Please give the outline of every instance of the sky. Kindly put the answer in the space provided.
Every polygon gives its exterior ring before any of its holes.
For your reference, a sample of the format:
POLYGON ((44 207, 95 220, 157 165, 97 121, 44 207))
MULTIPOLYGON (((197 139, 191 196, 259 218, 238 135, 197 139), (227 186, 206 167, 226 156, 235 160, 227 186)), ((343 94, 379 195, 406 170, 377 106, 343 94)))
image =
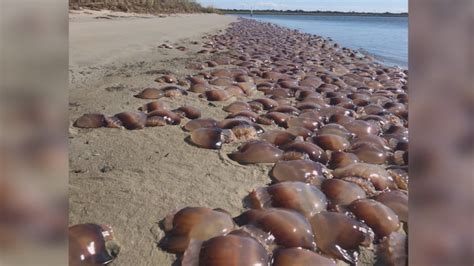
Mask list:
POLYGON ((260 1, 258 0, 252 1, 246 0, 242 1, 228 0, 196 0, 204 6, 212 6, 217 8, 230 9, 262 9, 291 10, 300 10, 313 11, 317 10, 326 11, 345 11, 368 12, 408 12, 408 0, 264 0, 260 1))

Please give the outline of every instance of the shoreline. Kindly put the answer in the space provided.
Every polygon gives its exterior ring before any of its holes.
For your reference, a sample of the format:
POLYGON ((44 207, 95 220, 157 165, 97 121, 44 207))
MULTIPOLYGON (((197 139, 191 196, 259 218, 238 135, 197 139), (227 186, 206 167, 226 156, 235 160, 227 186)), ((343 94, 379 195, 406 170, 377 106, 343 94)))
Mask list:
MULTIPOLYGON (((109 116, 124 111, 132 111, 151 101, 132 97, 148 87, 160 88, 167 84, 155 81, 164 74, 173 76, 179 81, 184 81, 190 76, 209 76, 209 83, 218 69, 223 76, 229 71, 247 71, 249 83, 255 84, 244 93, 238 93, 223 101, 211 101, 190 90, 189 85, 180 85, 187 89, 187 94, 173 98, 165 97, 158 99, 172 110, 184 106, 198 107, 204 118, 224 119, 230 114, 222 109, 235 100, 248 101, 264 97, 275 97, 284 105, 285 100, 281 93, 295 93, 290 85, 279 84, 279 80, 262 78, 265 69, 288 70, 281 78, 301 80, 304 72, 320 72, 338 79, 338 82, 322 76, 321 83, 336 82, 322 87, 329 90, 335 86, 344 86, 342 78, 349 70, 339 62, 331 62, 333 57, 339 61, 347 60, 349 66, 357 72, 366 67, 368 74, 374 75, 383 68, 365 57, 357 58, 351 56, 352 50, 342 50, 327 40, 264 23, 252 23, 245 20, 228 27, 235 20, 228 20, 228 16, 205 16, 209 21, 206 27, 197 25, 195 20, 187 16, 174 18, 126 20, 129 27, 132 20, 139 24, 167 27, 163 20, 175 19, 186 25, 187 33, 176 34, 174 29, 156 38, 146 38, 150 43, 136 47, 132 42, 119 43, 118 49, 125 49, 124 53, 110 54, 109 46, 116 38, 125 40, 131 36, 130 30, 123 28, 116 32, 116 37, 102 36, 102 41, 95 39, 87 48, 79 44, 88 34, 72 36, 74 56, 81 53, 85 62, 77 63, 79 58, 73 58, 71 66, 70 107, 70 224, 90 222, 104 223, 112 226, 123 249, 113 265, 171 265, 179 260, 175 255, 165 252, 156 245, 166 235, 158 222, 173 211, 188 206, 226 209, 233 218, 246 210, 245 199, 251 190, 268 185, 272 164, 243 165, 231 159, 228 154, 236 151, 244 143, 237 141, 226 144, 217 150, 203 149, 188 143, 189 134, 180 128, 190 120, 185 117, 179 126, 146 127, 141 130, 131 130, 106 128, 84 129, 72 126, 76 119, 86 113, 101 113, 109 116), (264 45, 241 45, 247 41, 240 36, 251 36, 254 29, 256 36, 265 35, 265 27, 274 32, 281 32, 282 39, 293 37, 299 40, 300 45, 309 45, 302 40, 312 41, 318 47, 308 47, 320 52, 311 56, 304 48, 285 43, 289 51, 298 50, 303 57, 296 61, 296 68, 287 57, 294 58, 283 52, 282 47, 274 46, 276 51, 264 45), (254 88, 257 83, 275 83, 275 91, 254 88), (202 69, 195 69, 196 63, 203 65, 202 69), (172 48, 160 47, 165 43, 172 48), (82 53, 76 52, 86 48, 82 53), (252 51, 255 57, 252 62, 252 51)), ((106 19, 88 23, 83 31, 91 30, 91 26, 109 25, 108 30, 125 25, 106 19)), ((381 80, 379 84, 363 78, 359 86, 390 86, 381 80)), ((266 131, 280 129, 277 125, 261 125, 266 131)), ((275 43, 276 39, 268 35, 260 38, 275 43)), ((374 257, 369 250, 363 259, 369 261, 374 257)), ((357 85, 356 80, 346 79, 347 84, 357 85)), ((398 71, 388 67, 387 75, 398 71)), ((403 77, 396 86, 402 88, 403 77)), ((340 260, 338 265, 347 265, 340 260)), ((295 104, 292 99, 288 104, 295 104)), ((101 31, 93 33, 99 35, 101 31)))
MULTIPOLYGON (((390 60, 384 59, 384 55, 377 55, 372 53, 368 51, 363 47, 357 48, 349 48, 366 56, 373 58, 375 62, 383 66, 390 67, 397 67, 404 70, 408 70, 408 62, 405 64, 404 62, 400 64, 401 63, 390 62, 390 60)), ((232 14, 230 13, 225 15, 235 16, 239 18, 243 15, 245 15, 244 19, 250 19, 266 23, 271 23, 280 27, 287 28, 292 30, 296 30, 304 34, 309 34, 320 37, 324 38, 335 44, 341 45, 336 41, 330 37, 326 37, 321 35, 310 33, 305 32, 299 29, 295 29, 280 25, 274 22, 262 21, 258 20, 258 18, 252 17, 248 14, 242 13, 236 13, 232 14)), ((254 15, 281 16, 285 16, 285 14, 262 14, 254 13, 254 15)), ((303 16, 306 14, 286 14, 289 16, 303 16)), ((390 15, 385 17, 391 17, 390 15)), ((375 16, 369 16, 372 17, 377 17, 375 16)), ((324 14, 320 16, 325 16, 324 14)), ((363 14, 359 16, 364 16, 363 14)), ((379 17, 384 17, 383 15, 379 17)), ((398 17, 403 17, 402 15, 398 17)), ((314 15, 317 16, 319 15, 314 15)), ((340 15, 343 16, 345 15, 340 15)))

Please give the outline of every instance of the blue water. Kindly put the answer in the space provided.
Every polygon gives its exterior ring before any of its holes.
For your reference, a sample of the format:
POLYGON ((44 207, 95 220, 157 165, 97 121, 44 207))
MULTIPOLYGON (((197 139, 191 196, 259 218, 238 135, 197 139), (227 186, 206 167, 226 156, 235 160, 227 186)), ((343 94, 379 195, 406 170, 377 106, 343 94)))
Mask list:
POLYGON ((251 17, 248 15, 239 15, 246 18, 252 18, 261 21, 269 22, 304 32, 329 38, 345 47, 368 53, 375 57, 380 63, 392 66, 399 66, 403 68, 408 68, 408 17, 357 16, 335 16, 287 15, 255 15, 251 17))

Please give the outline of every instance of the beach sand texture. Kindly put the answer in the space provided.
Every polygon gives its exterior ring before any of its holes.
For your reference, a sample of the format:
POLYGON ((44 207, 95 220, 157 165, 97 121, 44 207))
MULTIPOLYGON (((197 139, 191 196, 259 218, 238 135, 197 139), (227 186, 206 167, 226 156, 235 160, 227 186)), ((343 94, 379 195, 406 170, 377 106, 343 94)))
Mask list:
MULTIPOLYGON (((210 56, 204 55, 196 56, 196 51, 202 49, 201 45, 190 44, 194 40, 201 42, 203 35, 216 33, 236 19, 232 17, 217 15, 176 15, 171 17, 94 19, 95 14, 73 14, 70 23, 70 125, 69 129, 70 151, 70 224, 91 222, 111 224, 122 246, 121 253, 112 265, 172 265, 176 257, 161 250, 156 243, 164 236, 158 224, 171 210, 188 206, 204 206, 225 209, 235 216, 244 210, 242 200, 251 190, 269 182, 267 174, 271 166, 243 166, 227 158, 226 153, 235 150, 239 144, 232 144, 219 151, 202 149, 190 145, 183 141, 188 134, 178 126, 155 127, 137 131, 101 129, 90 130, 74 128, 71 123, 84 113, 99 112, 111 115, 126 110, 133 110, 150 101, 132 97, 145 87, 158 85, 154 80, 161 70, 169 71, 180 77, 196 72, 184 68, 186 62, 210 56), (174 49, 156 48, 164 42, 186 46, 189 50, 184 52, 174 49)), ((221 109, 227 102, 218 102, 213 106, 209 106, 206 100, 192 96, 161 99, 174 109, 185 104, 197 107, 202 111, 202 116, 223 119, 227 114, 221 109)))

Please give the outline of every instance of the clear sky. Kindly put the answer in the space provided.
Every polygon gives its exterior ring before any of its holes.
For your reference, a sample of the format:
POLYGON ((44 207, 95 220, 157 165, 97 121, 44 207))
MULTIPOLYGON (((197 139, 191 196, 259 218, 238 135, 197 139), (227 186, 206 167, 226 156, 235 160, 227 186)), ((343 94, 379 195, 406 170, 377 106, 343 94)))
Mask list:
POLYGON ((262 9, 291 10, 300 9, 310 11, 320 10, 323 11, 345 11, 368 12, 408 12, 408 0, 260 0, 251 1, 247 0, 242 1, 230 0, 196 0, 204 6, 212 6, 217 8, 234 9, 262 9))

